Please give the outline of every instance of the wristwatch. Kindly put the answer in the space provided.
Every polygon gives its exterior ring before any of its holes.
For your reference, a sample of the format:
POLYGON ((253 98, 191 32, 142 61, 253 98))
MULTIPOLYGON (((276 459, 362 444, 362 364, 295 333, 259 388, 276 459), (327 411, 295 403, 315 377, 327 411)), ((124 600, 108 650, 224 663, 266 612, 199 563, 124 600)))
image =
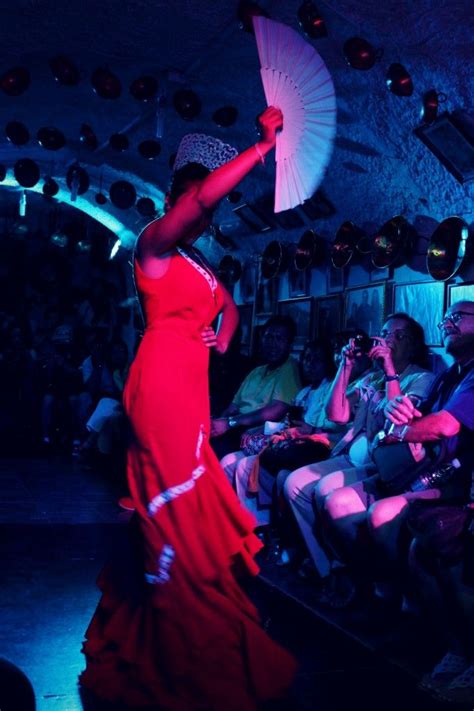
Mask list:
POLYGON ((229 428, 233 428, 237 426, 238 426, 238 422, 236 418, 232 416, 231 416, 227 418, 227 423, 229 427, 229 428))

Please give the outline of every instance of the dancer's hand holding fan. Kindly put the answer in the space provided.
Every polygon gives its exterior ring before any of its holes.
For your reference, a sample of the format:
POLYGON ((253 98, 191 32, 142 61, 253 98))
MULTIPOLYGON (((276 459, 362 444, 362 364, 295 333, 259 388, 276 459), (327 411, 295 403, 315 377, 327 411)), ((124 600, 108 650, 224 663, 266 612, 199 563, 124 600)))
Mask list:
POLYGON ((284 127, 277 136, 276 157, 275 213, 297 206, 313 195, 321 181, 330 157, 335 134, 336 120, 336 106, 333 82, 325 65, 316 50, 291 28, 261 16, 255 16, 253 20, 261 67, 261 74, 267 105, 280 108, 284 117, 284 127))

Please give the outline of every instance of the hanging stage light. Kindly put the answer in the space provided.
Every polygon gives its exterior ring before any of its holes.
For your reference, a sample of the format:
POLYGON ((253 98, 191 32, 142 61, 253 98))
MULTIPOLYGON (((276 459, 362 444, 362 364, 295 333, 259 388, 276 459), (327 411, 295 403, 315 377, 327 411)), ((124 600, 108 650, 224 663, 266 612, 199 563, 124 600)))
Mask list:
POLYGON ((239 21, 240 28, 247 32, 254 34, 253 23, 253 17, 258 16, 269 17, 268 13, 264 10, 255 2, 248 0, 240 0, 237 12, 237 17, 239 21))
POLYGON ((359 70, 368 70, 372 68, 377 60, 381 58, 384 50, 375 50, 373 46, 366 40, 360 37, 351 37, 344 43, 343 52, 347 62, 353 68, 359 70))
POLYGON ((438 114, 439 104, 447 100, 447 96, 443 93, 438 93, 435 89, 431 89, 423 95, 423 106, 421 111, 420 118, 423 123, 430 124, 434 122, 438 114))
POLYGON ((130 86, 130 94, 136 99, 140 101, 149 101, 155 98, 158 92, 158 82, 154 76, 141 76, 132 82, 130 86))
POLYGON ((53 178, 47 177, 44 182, 42 190, 43 194, 47 197, 53 197, 57 194, 59 190, 59 186, 57 182, 53 178))
POLYGON ((6 136, 9 141, 14 145, 18 146, 27 144, 30 139, 30 135, 27 127, 22 123, 18 121, 11 121, 6 124, 5 131, 6 136))
POLYGON ((387 86, 392 93, 398 96, 406 97, 412 95, 414 89, 412 80, 410 75, 404 66, 398 63, 394 63, 389 67, 386 80, 387 86))
POLYGON ((176 110, 180 117, 186 120, 191 120, 195 118, 200 114, 202 106, 199 98, 193 90, 189 89, 181 89, 176 91, 173 98, 173 103, 176 110))
POLYGON ((111 72, 107 67, 98 67, 93 73, 91 81, 94 91, 102 98, 112 100, 119 98, 122 90, 121 83, 118 77, 111 72))
POLYGON ((78 70, 74 63, 67 57, 59 54, 50 60, 49 65, 55 79, 59 84, 67 86, 74 86, 78 84, 80 80, 80 75, 78 70))
POLYGON ((25 158, 17 161, 14 166, 14 175, 18 183, 23 187, 30 188, 34 187, 40 178, 40 169, 36 162, 29 158, 25 158))
POLYGON ((319 39, 328 36, 325 20, 313 2, 307 0, 298 8, 298 19, 301 27, 308 36, 314 39, 319 39))
POLYGON ((92 151, 96 150, 98 146, 98 140, 91 126, 85 123, 83 123, 81 127, 79 140, 81 144, 87 148, 92 151))
POLYGON ((18 96, 25 92, 28 88, 31 80, 29 71, 24 67, 14 67, 3 74, 0 80, 0 88, 9 96, 18 96))

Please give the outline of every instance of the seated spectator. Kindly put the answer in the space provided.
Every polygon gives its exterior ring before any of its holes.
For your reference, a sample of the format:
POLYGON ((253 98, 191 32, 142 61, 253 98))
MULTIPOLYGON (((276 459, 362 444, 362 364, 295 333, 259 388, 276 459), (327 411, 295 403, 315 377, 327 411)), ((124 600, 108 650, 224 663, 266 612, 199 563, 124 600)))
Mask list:
POLYGON ((52 339, 53 348, 51 354, 45 354, 45 359, 42 364, 43 395, 41 413, 43 443, 47 446, 51 444, 59 425, 64 428, 60 434, 73 442, 73 449, 78 446, 80 441, 81 427, 77 404, 77 400, 80 390, 81 380, 79 367, 71 326, 63 325, 55 329, 52 339))
POLYGON ((472 437, 474 426, 474 301, 453 303, 439 325, 446 350, 455 360, 455 364, 437 377, 422 402, 416 407, 407 392, 391 396, 385 407, 385 414, 394 426, 375 441, 379 446, 374 450, 380 474, 377 478, 335 491, 325 500, 324 507, 329 519, 334 540, 338 541, 340 555, 356 560, 357 542, 364 527, 368 526, 379 555, 372 565, 380 579, 378 586, 385 582, 391 593, 400 579, 400 557, 401 535, 412 501, 419 499, 443 499, 461 503, 468 501, 474 464, 472 437), (402 457, 410 456, 405 473, 400 463, 402 457), (390 479, 392 462, 397 462, 395 479, 390 479))
POLYGON ((227 409, 244 378, 249 374, 255 364, 251 358, 240 353, 242 330, 239 326, 226 352, 222 354, 213 347, 210 352, 209 385, 211 416, 216 416, 227 409))
MULTIPOLYGON (((103 362, 94 360, 93 372, 85 383, 89 384, 92 377, 95 381, 96 399, 97 403, 86 424, 86 428, 89 434, 80 449, 80 456, 83 461, 93 452, 100 440, 100 451, 104 454, 111 454, 113 449, 113 442, 118 445, 119 439, 118 432, 125 430, 126 420, 122 404, 122 394, 129 366, 129 356, 126 344, 120 340, 115 340, 108 347, 103 362)), ((96 350, 93 355, 98 355, 96 350)))
MULTIPOLYGON (((297 394, 293 404, 282 424, 283 429, 278 427, 279 434, 268 434, 258 438, 262 444, 263 448, 261 453, 252 454, 245 448, 227 455, 221 460, 221 464, 229 480, 234 486, 241 501, 256 517, 260 526, 269 523, 275 477, 279 470, 287 467, 290 461, 308 462, 328 457, 330 450, 330 437, 336 437, 340 427, 327 420, 325 407, 334 372, 333 356, 331 350, 321 341, 313 341, 306 345, 301 358, 303 380, 308 384, 297 394), (262 457, 266 457, 266 467, 262 466, 262 457), (287 426, 291 421, 292 427, 287 426)), ((264 433, 264 428, 260 426, 255 434, 264 433)))
POLYGON ((301 387, 298 365, 290 356, 291 349, 296 329, 292 318, 285 316, 273 316, 267 321, 262 330, 262 355, 265 364, 252 370, 242 383, 229 406, 220 417, 211 420, 211 435, 213 448, 219 458, 239 448, 242 433, 251 427, 262 426, 266 420, 279 422, 285 415, 289 406, 301 387))
MULTIPOLYGON (((371 374, 359 382, 351 397, 346 396, 350 375, 358 356, 357 344, 353 338, 342 350, 342 359, 331 390, 327 410, 330 420, 341 423, 348 423, 356 406, 353 425, 333 449, 330 459, 297 469, 286 479, 284 491, 295 517, 319 575, 324 578, 330 574, 331 561, 321 544, 320 535, 315 535, 316 514, 313 505, 313 495, 321 502, 330 492, 363 479, 377 472, 368 447, 374 436, 383 426, 385 420, 383 410, 388 399, 402 393, 423 397, 434 377, 423 367, 428 359, 422 326, 406 314, 398 313, 389 317, 383 327, 380 336, 374 337, 368 354, 376 367, 371 374)), ((346 522, 349 528, 353 519, 348 518, 346 522)))

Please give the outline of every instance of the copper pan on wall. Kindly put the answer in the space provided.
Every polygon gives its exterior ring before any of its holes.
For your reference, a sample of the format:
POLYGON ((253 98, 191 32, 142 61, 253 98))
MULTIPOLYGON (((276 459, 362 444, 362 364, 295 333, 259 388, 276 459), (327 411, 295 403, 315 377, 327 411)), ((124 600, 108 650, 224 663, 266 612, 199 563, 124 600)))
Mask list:
POLYGON ((283 273, 288 267, 290 259, 290 249, 288 245, 277 240, 274 240, 266 246, 262 255, 261 266, 261 274, 264 279, 271 279, 276 277, 283 273))
POLYGON ((376 233, 373 237, 372 254, 371 259, 372 263, 375 268, 383 269, 388 267, 400 265, 406 256, 413 247, 414 243, 415 233, 414 229, 402 215, 396 215, 384 224, 376 233))
POLYGON ((332 265, 337 269, 341 269, 348 265, 353 258, 358 245, 365 237, 365 233, 352 222, 346 221, 338 229, 333 243, 331 248, 330 255, 332 265))
POLYGON ((294 266, 297 271, 302 271, 309 269, 322 263, 324 259, 326 251, 326 245, 325 240, 318 235, 312 230, 307 230, 301 237, 297 245, 293 260, 294 266))
POLYGON ((443 281, 449 279, 455 275, 460 269, 466 254, 468 244, 469 230, 467 223, 461 218, 456 216, 452 216, 442 221, 435 230, 431 237, 427 252, 427 270, 434 279, 443 281))
POLYGON ((219 279, 226 285, 232 285, 239 281, 242 274, 242 267, 241 262, 230 255, 225 255, 220 262, 217 271, 219 279))

